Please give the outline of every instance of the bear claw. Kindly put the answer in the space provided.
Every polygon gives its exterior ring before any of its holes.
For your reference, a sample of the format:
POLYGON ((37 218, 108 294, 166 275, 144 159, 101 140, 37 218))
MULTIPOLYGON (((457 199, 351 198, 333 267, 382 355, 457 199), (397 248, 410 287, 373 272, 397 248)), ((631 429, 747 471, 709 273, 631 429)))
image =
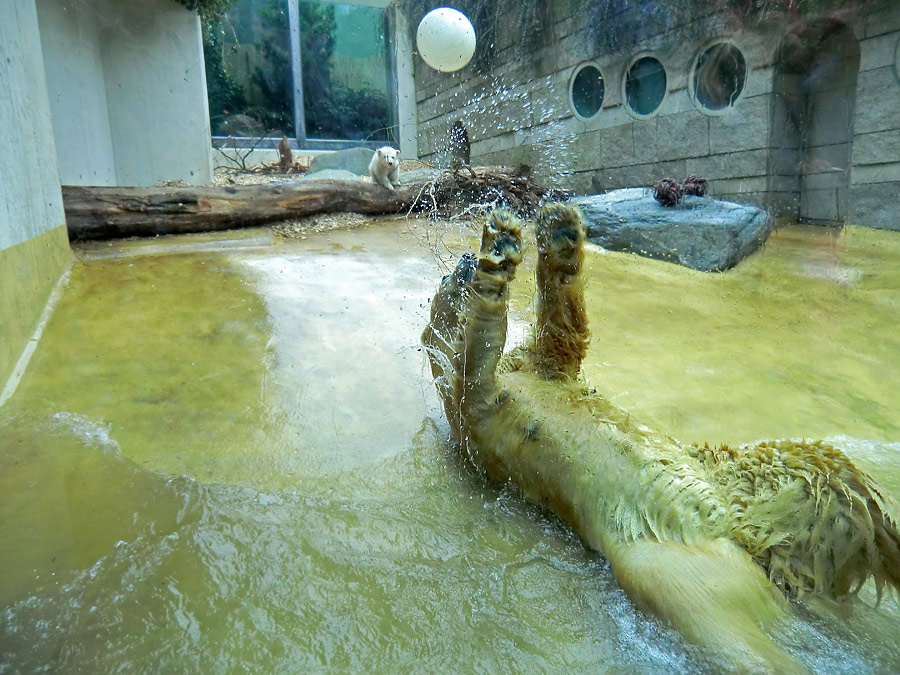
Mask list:
POLYGON ((484 226, 480 254, 480 267, 488 271, 495 267, 503 269, 513 268, 522 261, 522 248, 521 229, 515 216, 507 211, 495 211, 490 216, 484 226))
POLYGON ((543 264, 547 267, 575 275, 580 267, 580 258, 585 236, 585 227, 582 215, 577 207, 556 203, 544 205, 537 215, 537 237, 539 253, 543 264))

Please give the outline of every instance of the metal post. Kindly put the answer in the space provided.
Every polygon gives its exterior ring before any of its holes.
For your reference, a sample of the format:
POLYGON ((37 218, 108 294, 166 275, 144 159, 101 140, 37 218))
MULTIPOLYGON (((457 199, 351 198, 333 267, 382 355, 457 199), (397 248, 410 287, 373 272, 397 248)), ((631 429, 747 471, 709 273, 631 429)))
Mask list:
POLYGON ((305 122, 305 115, 303 91, 302 60, 300 33, 299 0, 288 0, 292 61, 292 72, 295 128, 295 135, 298 148, 303 148, 307 140, 305 122))

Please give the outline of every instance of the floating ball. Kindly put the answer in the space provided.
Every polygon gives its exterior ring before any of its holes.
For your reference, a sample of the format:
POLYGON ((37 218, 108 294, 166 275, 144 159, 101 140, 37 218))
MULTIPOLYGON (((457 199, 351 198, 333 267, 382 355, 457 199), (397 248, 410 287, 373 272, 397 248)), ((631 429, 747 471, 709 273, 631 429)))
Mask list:
POLYGON ((476 45, 475 31, 469 19, 459 11, 448 7, 439 7, 427 13, 421 21, 417 29, 416 42, 418 51, 423 60, 431 67, 441 72, 451 72, 459 70, 468 64, 474 53, 476 45))

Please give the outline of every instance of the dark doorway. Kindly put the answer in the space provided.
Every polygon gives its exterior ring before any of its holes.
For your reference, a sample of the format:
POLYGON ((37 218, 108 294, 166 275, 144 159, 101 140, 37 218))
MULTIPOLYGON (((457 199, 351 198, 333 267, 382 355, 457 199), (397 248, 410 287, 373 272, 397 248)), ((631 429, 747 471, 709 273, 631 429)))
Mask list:
POLYGON ((849 26, 836 20, 819 19, 800 22, 784 36, 779 50, 775 88, 776 96, 772 128, 773 172, 784 197, 790 196, 781 205, 790 205, 800 221, 833 225, 844 223, 849 210, 849 186, 856 85, 860 58, 859 45, 849 26))

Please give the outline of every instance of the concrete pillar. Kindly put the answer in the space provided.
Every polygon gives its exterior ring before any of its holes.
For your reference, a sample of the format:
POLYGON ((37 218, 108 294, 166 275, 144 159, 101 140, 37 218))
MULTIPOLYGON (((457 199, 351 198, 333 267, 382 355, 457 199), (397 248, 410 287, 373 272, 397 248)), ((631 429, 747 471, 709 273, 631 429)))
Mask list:
POLYGON ((59 170, 63 184, 84 185, 128 185, 147 186, 169 180, 182 180, 192 185, 210 183, 212 166, 206 82, 199 17, 172 0, 145 0, 125 3, 118 0, 36 0, 44 61, 55 136, 58 142, 59 170))
POLYGON ((403 159, 418 159, 418 137, 416 97, 413 64, 412 32, 405 16, 397 7, 387 9, 392 12, 391 21, 393 29, 393 58, 395 69, 395 89, 397 97, 397 116, 399 148, 403 159))

